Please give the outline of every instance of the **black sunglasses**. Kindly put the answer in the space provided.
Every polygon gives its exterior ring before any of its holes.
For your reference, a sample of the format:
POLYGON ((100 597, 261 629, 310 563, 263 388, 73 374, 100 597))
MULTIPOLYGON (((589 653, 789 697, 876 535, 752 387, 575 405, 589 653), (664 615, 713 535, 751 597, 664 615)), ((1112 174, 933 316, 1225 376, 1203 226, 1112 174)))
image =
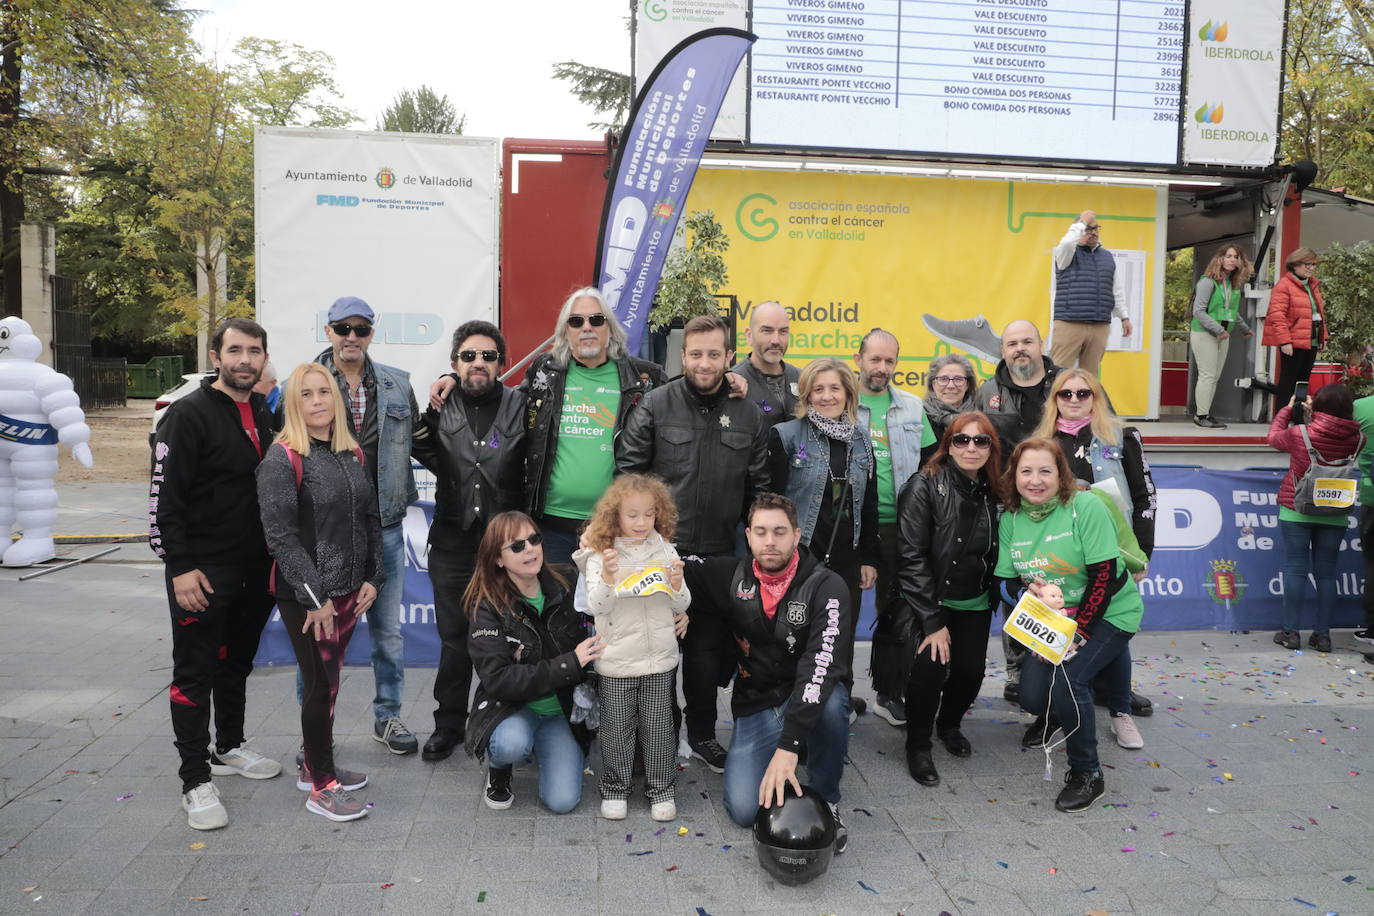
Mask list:
POLYGON ((1090 398, 1093 394, 1092 390, 1087 388, 1083 389, 1073 389, 1061 388, 1056 395, 1060 400, 1071 401, 1076 397, 1079 401, 1085 401, 1090 398))
POLYGON ((1084 226, 1085 232, 1095 232, 1100 231, 1100 225, 1096 224, 1086 225, 1084 226))
POLYGON ((470 349, 459 351, 458 358, 465 363, 471 363, 476 361, 479 355, 486 362, 491 363, 495 363, 499 361, 501 355, 499 351, 494 349, 484 349, 480 350, 470 349))
POLYGON ((504 546, 503 549, 508 549, 512 552, 517 554, 523 552, 527 543, 531 546, 539 546, 542 542, 542 534, 537 532, 525 538, 517 539, 504 546))
POLYGON ((574 329, 579 329, 583 327, 584 323, 589 324, 593 327, 601 327, 605 325, 607 321, 607 316, 603 313, 598 313, 587 316, 577 315, 570 315, 567 320, 567 324, 574 329))
POLYGON ((985 434, 970 435, 962 433, 958 433, 951 437, 951 444, 957 447, 966 447, 971 444, 980 449, 990 448, 992 441, 992 437, 985 434))
POLYGON ((330 324, 330 327, 337 336, 342 337, 346 337, 352 332, 357 338, 362 339, 369 337, 372 333, 373 328, 367 324, 350 325, 344 322, 330 324))

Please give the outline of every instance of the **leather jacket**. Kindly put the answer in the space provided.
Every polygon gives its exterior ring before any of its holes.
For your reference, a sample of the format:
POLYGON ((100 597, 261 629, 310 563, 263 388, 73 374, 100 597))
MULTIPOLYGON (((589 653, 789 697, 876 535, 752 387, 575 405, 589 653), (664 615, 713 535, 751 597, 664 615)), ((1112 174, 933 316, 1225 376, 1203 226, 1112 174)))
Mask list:
MULTIPOLYGON (((528 512, 536 517, 542 516, 547 495, 548 482, 554 466, 559 424, 563 408, 567 367, 555 365, 549 352, 535 358, 518 390, 527 397, 525 425, 529 435, 525 482, 528 512)), ((650 390, 666 383, 666 375, 658 364, 630 357, 615 360, 620 375, 621 395, 613 435, 616 440, 620 438, 630 412, 650 390)))
POLYGON ((680 553, 723 554, 735 552, 736 528, 753 499, 770 488, 767 460, 767 425, 758 406, 743 399, 728 397, 727 382, 713 395, 701 397, 683 377, 649 393, 632 414, 616 444, 617 472, 652 472, 667 482, 679 512, 676 542, 680 553))
POLYGON ((523 489, 527 443, 525 420, 526 399, 521 392, 500 385, 500 404, 483 441, 475 440, 460 391, 455 391, 439 412, 428 410, 424 419, 430 435, 414 440, 413 456, 434 474, 436 481, 434 523, 431 529, 431 544, 447 538, 449 532, 462 531, 480 535, 489 519, 504 511, 523 507, 525 496, 523 489))
POLYGON ((899 558, 897 587, 903 601, 894 603, 898 613, 914 612, 919 630, 927 636, 945 626, 949 611, 941 602, 974 598, 991 590, 998 551, 998 504, 991 490, 983 480, 971 480, 948 459, 933 476, 918 472, 902 487, 898 500, 899 558))
POLYGON ((747 356, 728 371, 742 376, 748 383, 746 398, 750 403, 755 404, 764 415, 766 423, 771 426, 793 419, 799 398, 797 388, 801 372, 797 367, 783 362, 783 373, 785 380, 784 399, 781 404, 774 398, 762 374, 753 364, 747 356))
POLYGON ((480 760, 485 756, 492 733, 501 722, 533 701, 555 693, 567 716, 572 711, 572 688, 586 677, 574 650, 587 635, 582 615, 573 608, 571 597, 546 569, 540 576, 546 603, 542 617, 523 599, 508 613, 501 613, 486 603, 480 604, 470 624, 468 638, 469 652, 479 681, 466 728, 465 751, 480 760))
MULTIPOLYGON (((1002 453, 1007 456, 1015 446, 1032 434, 1041 419, 1042 407, 1031 411, 1033 417, 1023 414, 1023 399, 1027 389, 1015 384, 1004 359, 998 363, 993 377, 985 381, 978 390, 977 397, 978 408, 987 414, 997 430, 1001 441, 1002 453)), ((1044 377, 1037 387, 1046 398, 1055 378, 1061 369, 1047 357, 1042 357, 1044 364, 1044 377)))

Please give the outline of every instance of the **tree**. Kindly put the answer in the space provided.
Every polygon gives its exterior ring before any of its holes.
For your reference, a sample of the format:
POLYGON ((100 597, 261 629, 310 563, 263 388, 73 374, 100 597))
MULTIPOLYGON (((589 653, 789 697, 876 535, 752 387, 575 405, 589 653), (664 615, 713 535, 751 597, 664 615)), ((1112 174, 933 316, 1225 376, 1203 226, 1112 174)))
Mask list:
POLYGON ((588 122, 588 126, 594 130, 620 132, 624 128, 632 101, 632 80, 629 75, 572 61, 564 61, 553 65, 553 78, 568 81, 575 96, 583 103, 591 106, 597 115, 610 115, 609 119, 588 122))
POLYGON ((717 303, 713 295, 728 282, 727 268, 721 254, 729 248, 730 240, 714 217, 713 211, 694 211, 687 218, 678 228, 674 246, 665 261, 649 321, 651 327, 660 329, 679 319, 685 320, 698 315, 715 313, 717 303))
POLYGON ((1324 304, 1330 335, 1326 350, 1330 357, 1346 366, 1346 381, 1358 397, 1374 393, 1374 368, 1371 364, 1371 344, 1374 340, 1374 244, 1363 240, 1350 247, 1334 242, 1322 256, 1324 304))
POLYGON ((381 119, 377 124, 377 130, 386 131, 461 135, 465 126, 465 115, 459 115, 447 95, 439 95, 426 84, 414 91, 402 89, 391 104, 383 111, 381 119))
POLYGON ((1187 248, 1167 252, 1165 268, 1165 308, 1164 331, 1186 331, 1191 327, 1193 298, 1195 286, 1194 275, 1194 248, 1187 248))

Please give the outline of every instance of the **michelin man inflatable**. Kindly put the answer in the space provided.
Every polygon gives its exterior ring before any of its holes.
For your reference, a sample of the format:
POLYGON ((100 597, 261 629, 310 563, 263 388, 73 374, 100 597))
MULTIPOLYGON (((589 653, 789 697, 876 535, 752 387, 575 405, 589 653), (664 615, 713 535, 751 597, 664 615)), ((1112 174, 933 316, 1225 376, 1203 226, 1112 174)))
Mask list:
POLYGON ((68 445, 74 458, 89 469, 94 461, 88 444, 91 434, 70 378, 37 361, 43 345, 28 323, 17 317, 0 318, 0 529, 5 535, 2 560, 5 566, 29 566, 55 557, 52 529, 56 519, 58 500, 54 481, 58 468, 58 443, 68 445), (12 544, 6 543, 16 521, 23 536, 12 544))

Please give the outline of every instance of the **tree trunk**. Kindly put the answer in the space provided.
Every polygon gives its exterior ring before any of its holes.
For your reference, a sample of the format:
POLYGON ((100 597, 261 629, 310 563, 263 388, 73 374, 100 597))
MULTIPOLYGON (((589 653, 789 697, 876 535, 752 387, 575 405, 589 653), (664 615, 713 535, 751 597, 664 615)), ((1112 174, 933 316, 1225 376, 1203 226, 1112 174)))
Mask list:
POLYGON ((22 316, 20 224, 25 216, 22 167, 18 134, 20 98, 21 52, 16 34, 17 25, 12 18, 15 14, 11 8, 0 19, 0 46, 7 48, 0 60, 0 315, 22 316))

